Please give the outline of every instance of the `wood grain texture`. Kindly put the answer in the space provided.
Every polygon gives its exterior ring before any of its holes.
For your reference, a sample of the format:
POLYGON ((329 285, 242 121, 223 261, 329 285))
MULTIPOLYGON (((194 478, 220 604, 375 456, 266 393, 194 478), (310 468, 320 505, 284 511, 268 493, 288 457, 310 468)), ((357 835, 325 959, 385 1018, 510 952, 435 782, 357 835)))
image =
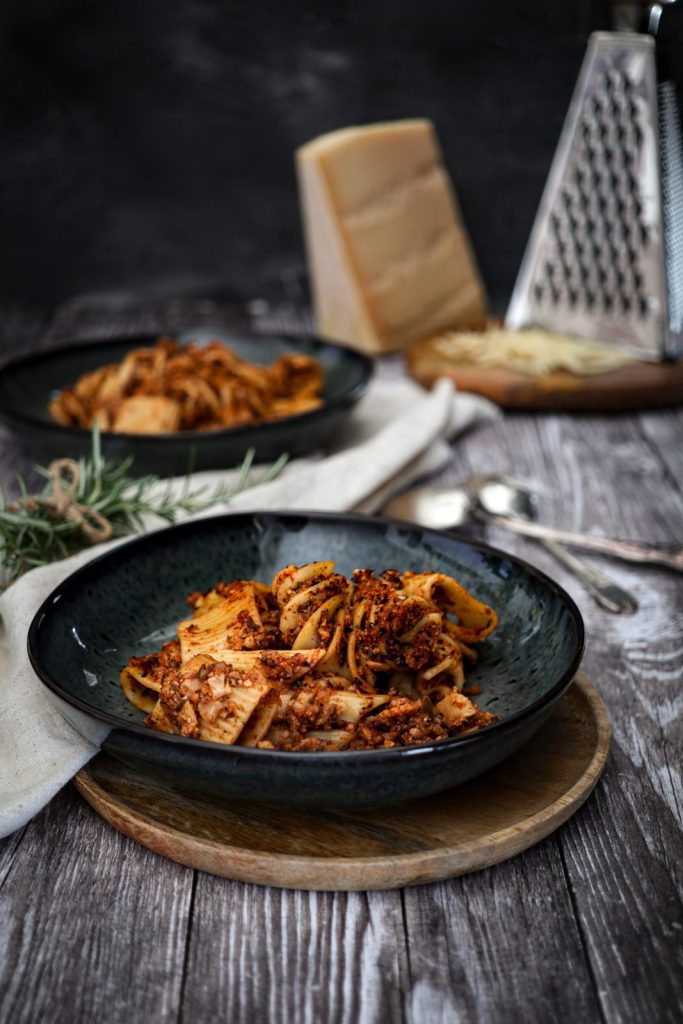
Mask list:
MULTIPOLYGON (((269 1020, 275 1022, 423 1023, 608 1022, 679 1021, 683 1015, 681 874, 682 820, 681 666, 683 662, 683 585, 665 570, 642 570, 595 558, 595 564, 638 591, 640 610, 624 620, 599 611, 550 555, 531 541, 488 528, 487 539, 525 557, 566 585, 583 610, 588 636, 585 672, 600 681, 614 731, 611 756, 596 792, 567 824, 532 850, 477 874, 402 891, 363 893, 307 893, 256 887, 190 871, 153 855, 111 829, 69 789, 23 831, 0 842, 0 1020, 137 1021, 269 1020)), ((458 440, 440 481, 457 481, 475 472, 502 470, 529 478, 541 488, 541 518, 555 525, 665 541, 683 535, 683 412, 671 411, 610 417, 515 414, 458 440)), ((139 328, 139 316, 96 317, 65 310, 52 322, 48 337, 15 316, 12 334, 28 346, 139 328)), ((0 457, 3 484, 8 481, 12 441, 8 436, 0 457)), ((388 360, 379 370, 384 377, 400 375, 400 360, 388 360)), ((281 326, 296 330, 296 314, 288 310, 281 326)), ((0 341, 10 342, 6 321, 0 321, 0 341)), ((28 461, 12 454, 12 467, 26 469, 28 461)), ((218 311, 221 324, 230 322, 229 311, 218 311)))
MULTIPOLYGON (((600 666, 603 695, 609 709, 615 743, 613 756, 604 775, 605 786, 561 842, 567 880, 605 1020, 646 1019, 654 997, 663 1021, 679 1017, 682 999, 680 955, 682 919, 680 879, 681 822, 681 665, 683 661, 683 586, 674 573, 641 571, 602 559, 595 563, 637 594, 640 605, 637 615, 621 619, 595 609, 581 589, 540 547, 491 527, 487 539, 520 554, 555 576, 576 598, 585 618, 589 639, 584 666, 588 675, 600 666), (659 978, 655 995, 652 979, 659 978)), ((486 430, 462 445, 467 462, 458 473, 500 471, 513 465, 515 473, 537 482, 542 491, 541 517, 550 523, 619 536, 668 541, 683 535, 683 503, 677 478, 644 438, 642 428, 659 431, 657 415, 649 414, 637 420, 628 418, 514 416, 505 432, 486 430)))
POLYGON ((444 356, 435 348, 433 339, 424 339, 412 344, 405 355, 410 374, 423 386, 430 387, 440 377, 448 377, 460 390, 481 394, 508 410, 574 411, 633 411, 679 405, 683 400, 683 361, 662 364, 638 362, 605 373, 582 377, 561 370, 535 375, 521 373, 501 367, 482 367, 457 361, 444 356))
POLYGON ((188 980, 181 1009, 183 1020, 227 1020, 244 1024, 263 1019, 279 1024, 327 1021, 372 1024, 403 1020, 405 996, 408 986, 407 955, 400 893, 307 893, 242 885, 199 873, 188 959, 188 980), (212 962, 234 965, 229 971, 216 972, 210 985, 201 982, 209 950, 212 962))
POLYGON ((166 1022, 179 1001, 192 885, 191 876, 175 864, 161 874, 154 869, 155 856, 119 837, 112 843, 91 812, 72 792, 64 791, 28 827, 20 850, 0 890, 0 964, 0 1020, 14 1022, 94 1020, 166 1022))
POLYGON ((580 677, 558 704, 550 720, 516 755, 467 785, 399 806, 358 812, 331 809, 309 812, 291 809, 197 799, 141 777, 103 753, 78 773, 73 783, 94 809, 119 830, 156 852, 185 865, 233 879, 260 884, 312 890, 353 890, 388 889, 437 880, 476 871, 512 857, 544 838, 567 820, 590 795, 603 769, 609 748, 610 730, 606 710, 596 690, 580 677))
POLYGON ((598 1001, 586 967, 580 932, 564 877, 560 841, 553 836, 518 859, 480 873, 475 877, 465 877, 434 885, 425 890, 406 890, 404 898, 408 935, 439 936, 439 943, 410 943, 411 986, 410 1021, 447 1021, 462 1020, 545 1022, 550 1020, 591 1021, 599 1019, 598 1001))

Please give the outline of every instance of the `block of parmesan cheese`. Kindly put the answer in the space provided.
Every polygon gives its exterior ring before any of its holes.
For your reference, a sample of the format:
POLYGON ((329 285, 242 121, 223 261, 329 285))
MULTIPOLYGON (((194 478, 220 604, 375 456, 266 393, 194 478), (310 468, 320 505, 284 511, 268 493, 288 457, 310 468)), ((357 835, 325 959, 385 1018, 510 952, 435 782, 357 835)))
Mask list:
POLYGON ((305 237, 317 327, 320 334, 373 354, 399 349, 415 339, 447 329, 484 327, 486 314, 484 290, 432 124, 426 120, 403 120, 395 122, 343 129, 320 137, 297 150, 297 166, 305 237))

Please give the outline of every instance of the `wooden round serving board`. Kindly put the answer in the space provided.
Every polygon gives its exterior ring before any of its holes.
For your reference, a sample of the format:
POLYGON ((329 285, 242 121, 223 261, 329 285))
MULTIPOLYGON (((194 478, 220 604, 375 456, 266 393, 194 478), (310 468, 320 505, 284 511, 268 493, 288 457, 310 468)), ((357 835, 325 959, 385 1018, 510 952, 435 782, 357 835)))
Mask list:
POLYGON ((440 354, 433 344, 434 338, 415 342, 405 353, 409 372, 419 383, 428 388, 440 377, 450 378, 460 390, 481 394, 507 409, 611 412, 641 410, 681 404, 683 400, 683 360, 670 363, 636 362, 606 373, 581 377, 562 370, 534 376, 500 368, 483 367, 457 362, 440 354))
POLYGON ((185 865, 225 877, 253 883, 313 890, 358 890, 385 889, 429 882, 475 871, 511 857, 537 843, 566 821, 589 796, 605 765, 611 737, 606 707, 593 686, 579 676, 542 729, 515 755, 474 781, 429 798, 381 809, 304 811, 249 803, 228 805, 182 794, 137 774, 102 753, 74 777, 75 786, 96 811, 123 833, 156 852, 185 865))

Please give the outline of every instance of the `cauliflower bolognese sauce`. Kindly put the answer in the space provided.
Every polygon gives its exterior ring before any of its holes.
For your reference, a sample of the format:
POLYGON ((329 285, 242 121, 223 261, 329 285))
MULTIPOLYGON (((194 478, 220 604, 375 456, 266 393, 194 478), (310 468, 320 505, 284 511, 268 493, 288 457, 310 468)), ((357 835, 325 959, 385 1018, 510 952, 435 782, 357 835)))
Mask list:
POLYGON ((216 742, 285 750, 377 749, 427 743, 480 729, 494 722, 496 716, 479 708, 464 691, 466 663, 476 660, 476 645, 488 638, 498 624, 495 610, 475 598, 455 579, 442 573, 356 570, 350 579, 335 571, 334 561, 322 561, 284 567, 269 586, 252 580, 220 581, 210 592, 190 594, 191 616, 179 624, 177 635, 158 652, 131 659, 121 673, 121 684, 129 700, 148 714, 144 723, 153 729, 216 742))

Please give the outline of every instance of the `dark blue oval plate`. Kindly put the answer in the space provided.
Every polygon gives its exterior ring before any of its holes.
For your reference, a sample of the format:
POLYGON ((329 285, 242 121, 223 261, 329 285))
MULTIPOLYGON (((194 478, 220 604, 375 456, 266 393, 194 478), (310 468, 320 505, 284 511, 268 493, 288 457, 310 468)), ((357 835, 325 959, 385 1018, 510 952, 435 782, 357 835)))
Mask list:
MULTIPOLYGON (((313 356, 321 362, 324 374, 323 403, 319 409, 274 421, 204 432, 188 431, 157 435, 102 433, 103 455, 113 458, 134 457, 134 474, 183 475, 189 471, 230 467, 240 464, 249 448, 254 448, 257 461, 272 461, 285 451, 294 457, 322 447, 337 434, 366 389, 372 373, 372 359, 354 351, 316 338, 302 336, 229 334, 217 330, 217 336, 243 358, 259 364, 269 364, 288 351, 313 356)), ((51 419, 47 408, 52 397, 65 386, 72 386, 81 375, 108 364, 120 362, 132 348, 153 345, 159 334, 88 343, 37 353, 5 365, 0 371, 0 419, 43 459, 87 456, 91 448, 90 430, 63 426, 51 419)), ((202 327, 202 338, 210 333, 202 327)), ((182 340, 191 340, 186 331, 182 340)))
POLYGON ((469 780, 512 754, 540 727, 575 675, 583 652, 584 632, 580 614, 571 598, 554 582, 530 566, 499 551, 446 534, 412 527, 399 522, 351 515, 263 512, 206 518, 159 531, 122 545, 75 572, 46 599, 30 626, 28 646, 31 663, 46 686, 65 701, 65 713, 77 724, 80 711, 112 726, 102 749, 136 768, 183 789, 234 798, 303 805, 371 806, 419 797, 469 780), (499 722, 473 734, 428 745, 373 751, 296 753, 227 746, 154 732, 142 726, 143 714, 129 703, 119 687, 119 671, 131 656, 147 653, 175 634, 177 623, 187 615, 186 594, 207 590, 220 579, 251 578, 269 582, 282 566, 332 558, 343 573, 362 568, 423 571, 430 568, 451 574, 499 613, 500 627, 480 648, 480 660, 468 671, 468 681, 483 688, 477 704, 499 716, 499 722))

